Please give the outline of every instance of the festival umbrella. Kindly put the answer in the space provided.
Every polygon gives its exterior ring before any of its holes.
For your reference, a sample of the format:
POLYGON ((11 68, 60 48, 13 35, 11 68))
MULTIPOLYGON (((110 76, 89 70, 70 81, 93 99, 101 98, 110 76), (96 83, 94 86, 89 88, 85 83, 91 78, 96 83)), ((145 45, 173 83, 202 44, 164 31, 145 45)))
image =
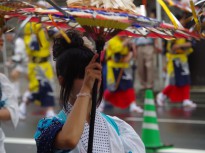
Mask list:
MULTIPOLYGON (((155 19, 152 19, 139 15, 138 16, 133 8, 133 5, 130 4, 131 8, 119 11, 120 7, 117 9, 110 9, 109 4, 107 7, 108 10, 91 7, 84 7, 76 6, 72 4, 75 7, 70 7, 62 9, 58 7, 61 11, 54 9, 47 9, 38 8, 37 5, 32 4, 32 5, 24 1, 5 1, 0 4, 0 11, 2 7, 7 7, 7 12, 4 8, 4 13, 6 13, 8 18, 17 17, 22 20, 26 19, 28 15, 34 14, 30 20, 30 21, 35 22, 40 22, 46 25, 53 25, 53 24, 48 17, 48 14, 52 14, 54 19, 58 24, 59 27, 64 28, 73 28, 73 22, 75 22, 74 26, 76 29, 76 24, 79 24, 78 28, 81 30, 86 29, 81 25, 89 23, 89 26, 97 27, 102 26, 105 28, 109 27, 109 30, 114 29, 118 29, 118 32, 121 31, 120 34, 125 35, 138 37, 142 36, 146 37, 150 37, 157 38, 155 37, 165 38, 169 38, 177 36, 178 37, 181 35, 178 28, 176 31, 172 25, 164 26, 165 23, 161 23, 155 19), (97 14, 95 19, 93 23, 93 14, 97 14), (112 19, 112 17, 115 18, 117 19, 112 19)), ((191 35, 186 37, 193 37, 196 33, 189 33, 191 35)), ((108 40, 110 36, 111 39, 110 34, 105 37, 106 40, 108 40)), ((184 29, 180 29, 180 31, 187 31, 184 29)))
MULTIPOLYGON (((95 27, 100 26, 104 26, 104 30, 105 28, 109 28, 105 30, 117 29, 122 32, 120 33, 122 34, 126 34, 137 37, 143 36, 146 37, 152 37, 157 38, 155 37, 166 38, 175 37, 175 34, 179 32, 179 30, 182 31, 186 31, 186 29, 180 28, 177 29, 172 25, 161 22, 160 22, 155 19, 148 18, 143 16, 134 14, 130 14, 123 12, 108 12, 100 10, 91 10, 83 8, 62 8, 65 13, 69 12, 70 14, 69 19, 64 17, 63 13, 62 13, 54 9, 49 9, 33 8, 31 9, 22 9, 25 11, 32 12, 40 16, 45 15, 51 14, 58 25, 60 28, 61 26, 65 28, 67 23, 67 28, 73 28, 73 24, 75 25, 74 28, 76 28, 76 23, 77 25, 78 23, 78 29, 80 26, 82 31, 83 26, 89 25, 95 27), (95 16, 95 20, 93 20, 93 14, 99 14, 95 16), (73 16, 78 16, 74 18, 73 16), (117 19, 112 19, 112 18, 116 18, 117 19)), ((188 34, 187 37, 194 37, 197 35, 193 32, 189 32, 189 36, 188 34)), ((43 21, 43 23, 48 24, 52 24, 49 19, 48 21, 43 21)), ((111 34, 110 32, 105 39, 108 40, 111 34)), ((24 19, 25 17, 21 16, 20 18, 24 19)), ((37 22, 38 18, 34 17, 37 22)), ((95 34, 96 30, 93 34, 95 34)), ((98 33, 97 36, 98 38, 98 33)))
MULTIPOLYGON (((19 9, 15 13, 10 12, 9 17, 7 13, 7 18, 18 17, 22 20, 26 19, 28 14, 29 16, 32 12, 34 14, 30 21, 35 22, 40 22, 46 25, 53 25, 53 24, 48 17, 48 14, 52 14, 54 19, 58 24, 59 27, 64 28, 72 28, 73 26, 73 21, 76 22, 75 27, 76 29, 76 24, 81 24, 77 27, 81 30, 86 29, 80 25, 84 24, 79 21, 84 22, 86 18, 86 22, 91 22, 89 23, 90 25, 92 20, 94 12, 95 13, 99 14, 96 17, 95 22, 93 26, 97 26, 101 24, 100 26, 106 26, 105 23, 110 26, 113 25, 115 29, 121 27, 121 31, 123 29, 124 32, 119 33, 122 35, 128 34, 129 36, 140 37, 138 36, 151 37, 156 38, 157 37, 170 39, 168 38, 175 37, 175 36, 179 37, 178 30, 172 30, 176 28, 170 25, 169 28, 165 28, 164 23, 161 23, 154 19, 152 19, 138 15, 132 13, 130 14, 118 10, 118 12, 113 12, 116 14, 112 14, 112 12, 109 12, 101 9, 95 10, 91 10, 83 8, 74 8, 76 7, 64 8, 64 9, 63 13, 58 11, 55 9, 45 9, 37 8, 37 7, 33 5, 35 7, 31 8, 19 9), (117 17, 118 21, 120 22, 116 22, 116 20, 111 20, 112 17, 117 17), (79 22, 73 18, 73 16, 77 16, 77 18, 79 22), (125 25, 130 27, 126 29, 124 27, 125 25), (96 21, 98 21, 103 21, 100 23, 96 21), (104 22, 105 20, 110 22, 104 22), (68 14, 67 12, 69 12, 69 16, 68 14), (119 25, 119 27, 116 26, 119 25), (110 15, 111 17, 108 16, 110 15), (123 18, 124 15, 124 20, 123 18), (117 23, 119 24, 114 24, 117 23), (146 28, 149 27, 151 28, 146 28)), ((190 35, 194 34, 195 33, 190 33, 190 35)), ((182 32, 185 29, 181 29, 182 32)), ((107 41, 110 38, 106 38, 107 41)), ((187 37, 189 37, 188 34, 187 37)))
MULTIPOLYGON (((110 0, 102 1, 93 1, 85 0, 87 1, 76 0, 75 3, 68 3, 68 7, 64 8, 61 8, 50 0, 45 0, 48 2, 56 9, 24 8, 20 9, 18 14, 19 18, 24 18, 29 14, 33 14, 31 20, 35 20, 39 18, 46 17, 49 15, 52 22, 48 20, 40 22, 48 24, 51 23, 58 28, 60 27, 59 23, 66 23, 69 28, 75 28, 86 31, 93 39, 96 43, 96 49, 99 54, 103 48, 106 41, 118 34, 136 37, 154 37, 167 38, 167 39, 179 37, 186 38, 190 37, 199 38, 198 33, 190 32, 183 28, 177 28, 174 26, 160 22, 155 19, 153 19, 140 15, 135 12, 136 8, 132 2, 127 0, 116 0, 108 1, 110 0)), ((89 135, 89 139, 88 152, 91 153, 93 146, 93 139, 95 118, 96 108, 97 90, 97 86, 98 82, 96 80, 93 89, 91 117, 89 135)))

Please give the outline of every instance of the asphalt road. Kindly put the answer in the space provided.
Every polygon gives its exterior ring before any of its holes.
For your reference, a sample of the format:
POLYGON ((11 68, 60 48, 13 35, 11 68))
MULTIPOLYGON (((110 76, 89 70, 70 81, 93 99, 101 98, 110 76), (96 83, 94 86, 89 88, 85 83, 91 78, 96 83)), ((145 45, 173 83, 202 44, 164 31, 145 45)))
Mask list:
MULTIPOLYGON (((179 105, 174 105, 168 104, 161 108, 157 107, 158 122, 161 138, 161 142, 166 144, 170 144, 175 145, 173 149, 166 150, 162 150, 159 152, 169 153, 167 152, 182 153, 205 153, 205 114, 204 116, 205 108, 205 102, 203 94, 196 94, 191 96, 197 100, 198 107, 192 110, 188 110, 183 108, 179 105)), ((36 151, 35 143, 33 137, 39 119, 43 117, 44 110, 32 104, 28 106, 28 112, 27 119, 19 122, 18 126, 15 130, 10 127, 3 127, 7 138, 5 144, 7 153, 35 153, 36 151)), ((136 131, 140 136, 142 131, 143 114, 129 113, 128 109, 122 110, 110 107, 106 107, 105 112, 107 114, 117 116, 123 119, 129 123, 136 131)), ((143 98, 141 98, 141 103, 143 108, 143 98)), ((56 108, 56 112, 60 109, 56 108)))

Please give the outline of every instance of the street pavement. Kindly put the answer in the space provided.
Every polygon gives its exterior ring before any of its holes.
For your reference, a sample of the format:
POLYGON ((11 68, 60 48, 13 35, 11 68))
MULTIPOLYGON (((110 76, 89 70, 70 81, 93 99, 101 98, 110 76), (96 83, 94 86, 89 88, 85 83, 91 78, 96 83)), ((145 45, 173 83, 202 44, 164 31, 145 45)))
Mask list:
MULTIPOLYGON (((161 141, 166 144, 170 144, 174 145, 174 149, 162 150, 159 152, 167 153, 171 152, 176 153, 205 153, 205 114, 204 116, 205 108, 205 94, 201 93, 192 93, 192 99, 197 100, 198 108, 191 110, 182 108, 180 105, 174 105, 167 103, 164 107, 160 108, 158 106, 157 111, 159 126, 161 137, 161 141)), ((33 104, 28 106, 28 112, 26 120, 20 121, 16 129, 9 127, 3 127, 7 138, 6 139, 5 145, 7 153, 35 153, 36 151, 35 143, 33 139, 37 124, 40 118, 42 118, 44 114, 44 110, 33 104)), ((122 119, 126 121, 135 129, 137 133, 141 136, 143 118, 143 114, 129 113, 128 109, 123 110, 111 107, 112 106, 107 105, 105 111, 106 114, 117 116, 122 119)), ((143 107, 144 98, 143 97, 143 93, 138 93, 138 100, 139 104, 143 107)), ((56 107, 56 113, 59 109, 59 107, 56 107)))

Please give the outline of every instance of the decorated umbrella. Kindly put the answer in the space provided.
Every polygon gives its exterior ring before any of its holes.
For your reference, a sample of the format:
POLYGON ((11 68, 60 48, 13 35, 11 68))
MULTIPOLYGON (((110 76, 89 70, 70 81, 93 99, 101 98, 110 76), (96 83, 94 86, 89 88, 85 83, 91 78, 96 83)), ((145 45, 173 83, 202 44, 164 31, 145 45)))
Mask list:
MULTIPOLYGON (((22 8, 18 10, 18 14, 10 14, 10 18, 16 16, 23 20, 26 19, 27 16, 32 14, 31 21, 41 22, 48 25, 53 25, 58 28, 66 27, 71 28, 76 28, 87 33, 91 37, 92 37, 96 44, 96 49, 99 54, 103 48, 106 41, 110 39, 117 34, 126 36, 141 37, 151 37, 155 38, 157 37, 169 39, 178 37, 183 38, 193 37, 194 38, 199 38, 198 34, 194 32, 190 32, 182 27, 178 27, 168 24, 160 22, 155 19, 153 19, 140 15, 136 12, 136 8, 132 1, 133 0, 107 0, 105 1, 101 0, 95 1, 91 0, 81 1, 83 0, 68 1, 67 3, 68 7, 61 8, 50 0, 45 0, 50 3, 54 8, 47 9, 37 8, 22 8)), ((92 105, 90 126, 89 135, 88 153, 92 153, 93 142, 94 128, 96 108, 97 90, 97 86, 98 82, 96 80, 93 88, 92 99, 92 105)), ((69 39, 66 36, 62 30, 62 34, 66 39, 69 43, 69 39)))
MULTIPOLYGON (((17 17, 22 20, 26 20, 27 16, 33 14, 30 21, 35 22, 40 22, 47 25, 53 25, 48 16, 48 14, 52 14, 54 19, 58 24, 59 27, 64 28, 68 28, 77 27, 82 30, 88 25, 94 27, 98 27, 100 26, 108 29, 112 29, 120 31, 124 31, 119 33, 122 35, 126 35, 138 37, 140 36, 149 37, 154 37, 168 38, 175 37, 179 31, 179 29, 176 30, 172 25, 166 26, 160 22, 155 19, 151 19, 140 15, 136 13, 136 8, 132 2, 126 2, 122 0, 109 2, 110 1, 103 2, 97 1, 89 6, 89 1, 85 2, 88 4, 79 5, 81 1, 68 2, 68 7, 62 9, 53 3, 56 9, 44 9, 40 8, 33 4, 30 4, 24 1, 7 1, 0 1, 0 11, 7 15, 6 18, 17 17), (96 14, 96 17, 92 16, 96 14), (92 19, 95 18, 95 20, 92 19), (78 24, 78 26, 75 25, 78 24)), ((110 34, 105 37, 103 36, 107 41, 111 35, 110 34)), ((194 33, 189 33, 192 38, 194 33)), ((187 31, 184 29, 180 29, 180 31, 187 31)))
MULTIPOLYGON (((100 26, 107 30, 103 32, 106 35, 102 35, 102 29, 100 33, 93 32, 94 35, 91 37, 98 36, 100 34, 107 40, 112 37, 111 33, 117 33, 121 30, 120 35, 125 35, 137 37, 141 36, 148 37, 152 37, 157 38, 155 37, 168 38, 172 38, 176 36, 176 34, 178 38, 180 36, 179 31, 187 31, 184 29, 177 29, 173 27, 175 26, 169 25, 168 27, 163 23, 160 22, 155 19, 152 19, 136 14, 135 10, 131 4, 131 9, 120 10, 118 9, 110 9, 109 5, 105 5, 105 8, 108 10, 91 7, 80 6, 78 5, 77 7, 73 4, 67 8, 62 8, 57 7, 59 10, 53 9, 45 9, 39 8, 35 6, 30 8, 22 8, 15 11, 15 13, 10 12, 8 17, 8 13, 6 18, 17 17, 22 20, 26 20, 27 16, 33 14, 33 15, 30 21, 35 22, 40 22, 44 24, 53 26, 53 22, 49 19, 48 14, 52 14, 53 21, 57 22, 58 27, 65 28, 77 28, 80 30, 85 30, 85 28, 87 32, 88 26, 96 27, 100 26), (94 13, 96 16, 94 17, 94 13), (92 19, 95 18, 95 20, 92 19)), ((185 35, 188 37, 193 37, 194 33, 188 33, 191 35, 185 35)))

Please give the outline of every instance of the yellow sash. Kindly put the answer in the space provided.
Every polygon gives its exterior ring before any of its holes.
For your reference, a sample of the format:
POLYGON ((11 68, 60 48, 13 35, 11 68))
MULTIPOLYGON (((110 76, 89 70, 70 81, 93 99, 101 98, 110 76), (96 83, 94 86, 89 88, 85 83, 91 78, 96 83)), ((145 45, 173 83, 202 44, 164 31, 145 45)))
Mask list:
POLYGON ((116 82, 113 69, 116 68, 127 68, 129 67, 129 63, 123 62, 116 62, 113 60, 116 53, 120 53, 122 55, 127 55, 129 52, 128 47, 127 47, 123 45, 123 41, 121 40, 119 36, 117 36, 115 37, 108 42, 108 46, 106 51, 107 67, 107 85, 110 86, 115 86, 116 84, 116 82))

